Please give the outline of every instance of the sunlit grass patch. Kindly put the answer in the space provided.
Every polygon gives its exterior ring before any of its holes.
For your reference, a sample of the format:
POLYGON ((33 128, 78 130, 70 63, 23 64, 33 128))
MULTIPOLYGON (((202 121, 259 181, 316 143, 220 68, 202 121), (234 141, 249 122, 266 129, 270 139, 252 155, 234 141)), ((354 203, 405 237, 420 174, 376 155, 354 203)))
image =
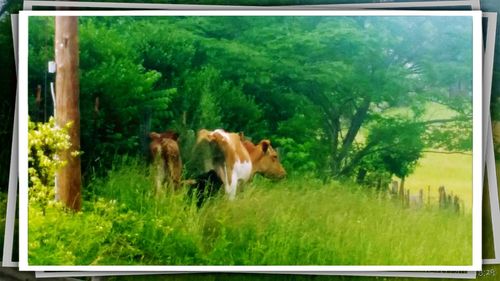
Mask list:
POLYGON ((430 187, 430 198, 432 204, 437 204, 439 197, 438 190, 440 186, 444 186, 447 192, 458 196, 464 202, 465 208, 472 211, 472 197, 473 193, 472 170, 472 154, 464 154, 424 153, 422 158, 419 159, 416 169, 405 181, 405 187, 409 189, 411 194, 417 196, 420 189, 424 190, 424 201, 427 201, 428 191, 428 187, 430 187))

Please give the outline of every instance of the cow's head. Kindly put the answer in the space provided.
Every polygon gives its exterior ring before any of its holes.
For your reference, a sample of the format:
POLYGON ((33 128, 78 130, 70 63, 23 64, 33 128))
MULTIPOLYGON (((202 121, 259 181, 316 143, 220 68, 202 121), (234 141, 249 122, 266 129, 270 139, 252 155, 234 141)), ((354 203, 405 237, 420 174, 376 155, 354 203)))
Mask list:
MULTIPOLYGON (((254 171, 261 174, 267 178, 278 179, 284 178, 286 176, 286 172, 279 160, 278 154, 275 149, 271 146, 271 142, 268 140, 261 140, 258 145, 254 147, 252 152, 249 151, 252 157, 252 163, 254 167, 254 171)), ((250 142, 244 139, 244 146, 249 148, 250 142)))

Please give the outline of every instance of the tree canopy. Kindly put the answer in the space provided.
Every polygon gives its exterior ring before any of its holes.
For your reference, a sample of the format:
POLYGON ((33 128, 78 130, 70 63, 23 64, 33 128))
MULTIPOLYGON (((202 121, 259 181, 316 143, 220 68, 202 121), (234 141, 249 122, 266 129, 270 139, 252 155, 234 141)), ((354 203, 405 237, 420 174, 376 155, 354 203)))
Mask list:
MULTIPOLYGON (((309 173, 326 178, 351 177, 379 173, 404 177, 411 173, 424 150, 441 151, 470 151, 472 146, 472 26, 470 18, 458 17, 232 17, 80 17, 81 131, 84 173, 109 166, 116 154, 146 155, 147 132, 174 129, 180 132, 185 156, 189 157, 189 143, 193 141, 194 132, 203 128, 242 132, 255 141, 266 138, 279 148, 283 163, 291 172, 309 173)), ((30 22, 30 55, 29 63, 30 115, 34 121, 46 121, 52 110, 49 92, 36 89, 45 89, 52 78, 45 73, 46 62, 53 59, 53 17, 31 17, 30 22)))

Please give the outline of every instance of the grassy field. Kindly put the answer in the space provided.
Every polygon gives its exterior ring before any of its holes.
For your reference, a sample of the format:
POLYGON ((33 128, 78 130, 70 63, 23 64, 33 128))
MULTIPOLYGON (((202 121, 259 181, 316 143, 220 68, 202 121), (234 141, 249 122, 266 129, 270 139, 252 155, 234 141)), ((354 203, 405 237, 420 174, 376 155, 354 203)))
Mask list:
POLYGON ((454 195, 458 195, 464 202, 465 208, 472 211, 472 197, 473 193, 472 182, 472 154, 452 154, 430 153, 425 153, 423 157, 418 162, 417 167, 414 172, 405 181, 405 187, 410 189, 410 194, 417 195, 420 189, 424 189, 424 200, 427 200, 428 190, 430 186, 430 191, 431 203, 437 204, 439 196, 438 189, 441 186, 445 186, 447 192, 453 192, 454 195))
POLYGON ((147 167, 136 161, 126 161, 113 169, 105 180, 93 180, 86 188, 88 192, 83 211, 75 214, 65 212, 56 206, 47 207, 45 216, 37 204, 29 204, 29 264, 34 265, 124 265, 132 264, 179 265, 211 264, 216 265, 469 265, 472 258, 472 225, 470 212, 460 215, 434 209, 405 209, 381 193, 369 192, 349 183, 333 182, 326 184, 313 179, 289 179, 276 183, 257 178, 232 202, 220 196, 199 210, 187 201, 184 193, 153 196, 152 180, 147 167))
MULTIPOLYGON (((439 197, 438 188, 444 185, 447 191, 459 196, 463 201, 466 209, 472 210, 472 197, 473 193, 472 184, 472 154, 450 153, 432 153, 424 153, 422 158, 418 162, 417 167, 413 173, 405 179, 405 188, 409 189, 411 194, 417 196, 421 188, 424 192, 424 199, 427 200, 428 196, 428 189, 430 186, 430 196, 431 204, 437 204, 439 197)), ((438 119, 445 119, 454 117, 457 113, 451 109, 443 105, 431 102, 427 103, 425 111, 420 118, 427 121, 438 119)), ((391 116, 396 116, 413 117, 414 115, 410 109, 405 107, 399 107, 395 108, 391 108, 384 113, 384 115, 391 116)), ((363 133, 357 140, 362 142, 363 138, 363 133)), ((393 179, 400 181, 397 177, 393 179)))

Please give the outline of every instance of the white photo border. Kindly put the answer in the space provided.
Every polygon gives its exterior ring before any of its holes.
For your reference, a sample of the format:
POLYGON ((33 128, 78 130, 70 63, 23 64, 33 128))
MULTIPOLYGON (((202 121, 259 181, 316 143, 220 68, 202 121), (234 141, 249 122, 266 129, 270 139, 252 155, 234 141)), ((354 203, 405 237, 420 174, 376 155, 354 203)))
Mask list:
MULTIPOLYGON (((15 226, 15 219, 17 208, 18 177, 18 100, 18 89, 16 89, 16 94, 14 115, 12 140, 8 190, 8 197, 7 201, 3 251, 2 264, 3 267, 17 267, 19 263, 12 260, 15 226)), ((16 70, 16 77, 18 73, 18 15, 11 15, 11 20, 15 66, 16 70)))
MULTIPOLYGON (((485 134, 486 146, 484 149, 486 150, 485 160, 486 170, 486 174, 488 181, 488 187, 492 225, 495 258, 491 259, 483 259, 483 264, 500 264, 500 212, 498 192, 498 184, 496 172, 496 165, 493 144, 492 124, 491 117, 488 111, 487 128, 487 133, 485 134)), ((485 99, 488 99, 484 104, 483 108, 489 109, 491 97, 493 69, 494 62, 495 44, 497 17, 497 13, 484 13, 482 14, 488 18, 488 22, 486 36, 487 37, 484 56, 486 58, 492 58, 483 61, 483 72, 488 74, 483 76, 483 91, 485 99)))
MULTIPOLYGON (((464 1, 408 2, 394 2, 343 4, 331 4, 316 6, 318 5, 286 6, 281 6, 292 9, 308 8, 317 9, 341 9, 352 8, 367 9, 406 8, 410 9, 415 8, 419 9, 424 8, 439 8, 469 6, 471 10, 479 9, 479 0, 464 1)), ((139 3, 141 4, 127 2, 121 3, 99 2, 84 2, 60 1, 24 1, 24 10, 31 10, 35 7, 79 7, 100 9, 105 8, 130 9, 171 9, 175 10, 180 9, 187 9, 186 5, 149 3, 139 3)), ((349 275, 400 277, 417 277, 440 278, 472 279, 476 277, 476 272, 472 271, 466 272, 366 272, 336 272, 335 275, 340 275, 342 274, 349 275)), ((68 277, 93 276, 133 275, 138 275, 147 274, 147 272, 53 272, 37 271, 34 275, 38 278, 68 277)), ((190 8, 198 9, 199 5, 190 5, 190 8)), ((488 33, 487 42, 491 40, 490 33, 488 33)), ((483 114, 485 119, 488 119, 489 114, 483 114)), ((242 8, 237 5, 232 8, 242 8)), ((159 274, 168 274, 169 272, 158 273, 159 274)), ((488 58, 487 51, 484 58, 488 58)), ((247 5, 244 9, 249 9, 247 5)), ((487 17, 484 13, 482 17, 487 17)), ((17 266, 17 261, 13 265, 17 266)), ((491 14, 496 17, 495 13, 491 14)), ((489 108, 489 104, 485 108, 489 108)))
POLYGON ((292 272, 309 271, 449 271, 481 271, 481 212, 483 171, 482 150, 482 43, 482 15, 480 11, 340 11, 260 11, 255 10, 235 11, 220 11, 76 11, 21 11, 19 19, 19 141, 19 174, 24 176, 19 176, 20 214, 19 218, 20 232, 20 257, 19 266, 21 271, 69 271, 73 270, 82 271, 152 271, 237 272, 260 271, 288 271, 292 272), (28 20, 30 16, 462 16, 471 18, 473 25, 473 143, 473 228, 473 249, 471 265, 461 266, 358 266, 214 266, 29 266, 28 261, 28 246, 27 231, 28 227, 27 210, 28 206, 27 179, 28 162, 27 157, 27 108, 28 20))
MULTIPOLYGON (((378 277, 401 277, 424 278, 436 278, 443 279, 441 278, 458 279, 476 279, 476 271, 461 272, 314 272, 310 271, 296 272, 275 272, 259 271, 257 272, 245 272, 243 273, 264 275, 271 274, 285 274, 308 275, 339 276, 355 276, 378 277), (417 273, 419 275, 408 275, 413 273, 417 273)), ((48 272, 38 271, 34 273, 36 278, 47 278, 70 277, 85 277, 124 276, 157 275, 186 274, 204 273, 202 272, 146 272, 117 272, 113 271, 105 272, 48 272)))

